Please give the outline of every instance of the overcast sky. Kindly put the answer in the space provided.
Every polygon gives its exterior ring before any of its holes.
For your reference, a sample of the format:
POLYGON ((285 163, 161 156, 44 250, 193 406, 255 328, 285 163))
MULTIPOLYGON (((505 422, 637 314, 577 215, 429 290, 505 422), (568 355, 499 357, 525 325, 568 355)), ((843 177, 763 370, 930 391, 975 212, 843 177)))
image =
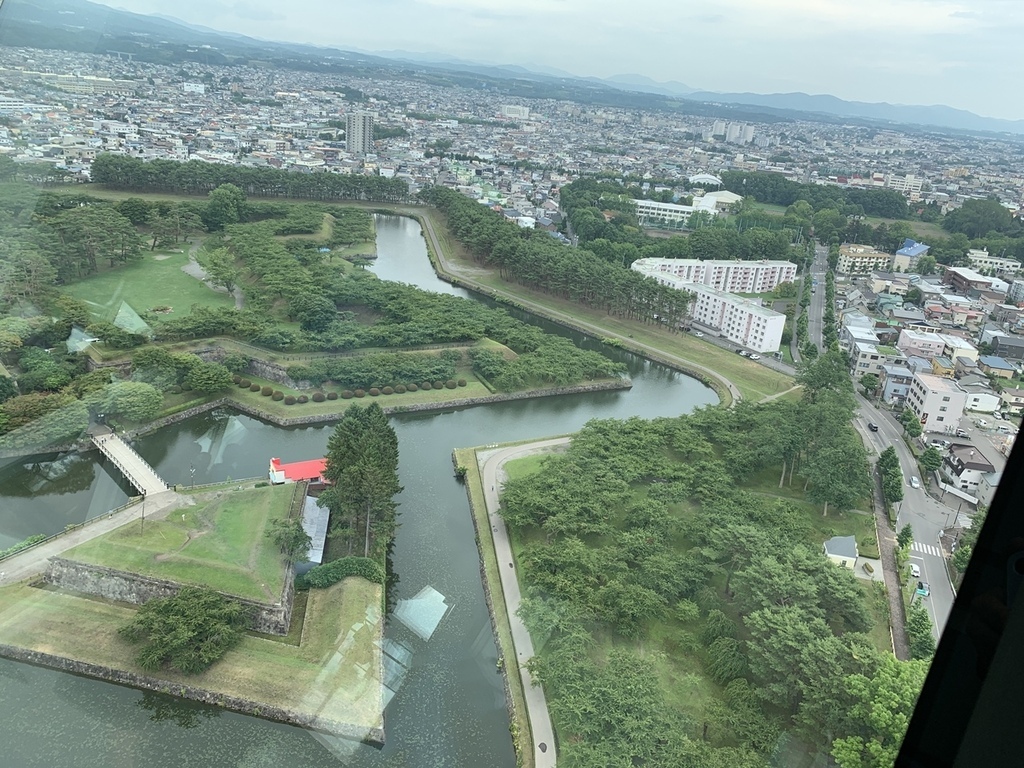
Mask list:
POLYGON ((138 12, 170 15, 188 22, 263 38, 376 51, 400 50, 443 54, 486 63, 558 68, 581 76, 638 73, 660 81, 677 80, 700 90, 829 93, 844 99, 909 104, 944 104, 995 117, 1024 119, 1024 105, 1015 92, 1024 70, 1018 46, 1024 37, 1024 1, 1011 0, 720 0, 699 3, 694 0, 386 0, 174 0, 107 0, 106 4, 138 12))

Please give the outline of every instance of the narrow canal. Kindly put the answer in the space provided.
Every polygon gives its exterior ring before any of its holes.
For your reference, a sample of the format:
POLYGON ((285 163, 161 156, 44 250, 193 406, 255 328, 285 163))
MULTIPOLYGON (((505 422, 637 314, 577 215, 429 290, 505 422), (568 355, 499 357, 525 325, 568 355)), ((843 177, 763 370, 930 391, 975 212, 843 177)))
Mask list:
MULTIPOLYGON (((464 489, 452 478, 451 449, 577 431, 588 419, 672 416, 718 401, 713 391, 695 380, 524 314, 518 316, 624 361, 634 384, 633 390, 546 398, 424 414, 405 414, 393 418, 400 445, 401 505, 393 562, 398 579, 394 598, 409 598, 428 585, 442 593, 451 609, 429 641, 420 640, 395 621, 388 624, 388 636, 405 644, 412 652, 408 671, 386 712, 387 744, 382 750, 322 739, 303 730, 70 675, 0 660, 0 740, 6 746, 2 764, 17 766, 189 767, 368 766, 423 768, 432 766, 510 768, 515 765, 497 660, 481 584, 474 533, 464 489)), ((270 455, 288 461, 323 455, 331 427, 281 428, 223 410, 194 417, 140 440, 136 447, 168 482, 187 482, 194 466, 196 483, 265 475, 270 455)), ((35 533, 52 533, 122 503, 129 490, 115 471, 91 453, 72 457, 41 456, 0 463, 0 548, 35 533)), ((382 277, 465 296, 472 295, 438 280, 431 269, 418 223, 404 217, 376 216, 378 260, 371 268, 382 277)))

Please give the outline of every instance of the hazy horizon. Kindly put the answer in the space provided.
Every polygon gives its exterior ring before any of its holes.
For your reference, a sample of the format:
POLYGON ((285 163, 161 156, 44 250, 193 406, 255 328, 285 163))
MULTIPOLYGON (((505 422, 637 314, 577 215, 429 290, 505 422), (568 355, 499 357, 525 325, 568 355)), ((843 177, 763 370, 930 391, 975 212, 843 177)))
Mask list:
POLYGON ((678 81, 701 91, 829 94, 846 100, 911 105, 946 105, 994 118, 1024 119, 1024 106, 1009 98, 1007 86, 1024 68, 1014 51, 1024 32, 1024 5, 1000 0, 976 0, 972 3, 941 0, 869 0, 855 4, 826 0, 722 0, 713 7, 684 7, 666 0, 648 0, 599 8, 579 0, 528 0, 512 5, 484 7, 474 0, 376 0, 372 3, 331 3, 324 0, 297 0, 284 9, 272 0, 182 0, 170 6, 156 0, 109 0, 106 5, 140 13, 170 16, 189 23, 270 40, 359 49, 368 52, 401 50, 501 65, 560 69, 582 77, 639 74, 657 81, 678 81))

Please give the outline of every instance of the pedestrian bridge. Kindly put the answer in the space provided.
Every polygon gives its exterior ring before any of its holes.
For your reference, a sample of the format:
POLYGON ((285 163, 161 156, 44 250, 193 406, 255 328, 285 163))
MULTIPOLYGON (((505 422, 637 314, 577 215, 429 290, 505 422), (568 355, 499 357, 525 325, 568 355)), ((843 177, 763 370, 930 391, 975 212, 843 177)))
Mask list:
POLYGON ((163 492, 169 489, 168 485, 142 457, 119 436, 108 431, 101 433, 97 433, 92 436, 93 442, 99 449, 122 473, 126 478, 141 494, 148 496, 163 492))

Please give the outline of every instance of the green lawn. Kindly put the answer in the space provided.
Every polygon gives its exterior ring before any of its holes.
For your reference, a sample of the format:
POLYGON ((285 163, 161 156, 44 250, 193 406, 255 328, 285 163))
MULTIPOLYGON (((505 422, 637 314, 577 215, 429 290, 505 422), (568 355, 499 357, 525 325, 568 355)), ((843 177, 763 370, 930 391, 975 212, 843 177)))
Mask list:
POLYGON ((183 272, 181 268, 188 262, 188 254, 165 251, 145 252, 139 261, 108 269, 64 287, 64 292, 87 303, 98 320, 113 320, 122 302, 126 301, 139 315, 156 307, 170 306, 173 310, 160 316, 167 318, 189 315, 191 304, 198 304, 209 307, 234 307, 234 299, 225 293, 214 291, 199 280, 183 272))
POLYGON ((66 558, 155 577, 210 587, 224 592, 262 601, 276 602, 284 586, 285 570, 283 558, 264 534, 269 521, 286 517, 296 485, 230 490, 196 494, 197 505, 170 513, 164 520, 147 520, 144 527, 135 521, 66 552, 66 558))
POLYGON ((547 458, 547 455, 539 454, 509 461, 504 464, 504 469, 508 479, 517 479, 534 474, 540 471, 544 462, 547 458))
POLYGON ((322 242, 329 239, 334 230, 335 219, 333 215, 325 212, 320 228, 315 232, 273 236, 279 240, 310 240, 322 242))

